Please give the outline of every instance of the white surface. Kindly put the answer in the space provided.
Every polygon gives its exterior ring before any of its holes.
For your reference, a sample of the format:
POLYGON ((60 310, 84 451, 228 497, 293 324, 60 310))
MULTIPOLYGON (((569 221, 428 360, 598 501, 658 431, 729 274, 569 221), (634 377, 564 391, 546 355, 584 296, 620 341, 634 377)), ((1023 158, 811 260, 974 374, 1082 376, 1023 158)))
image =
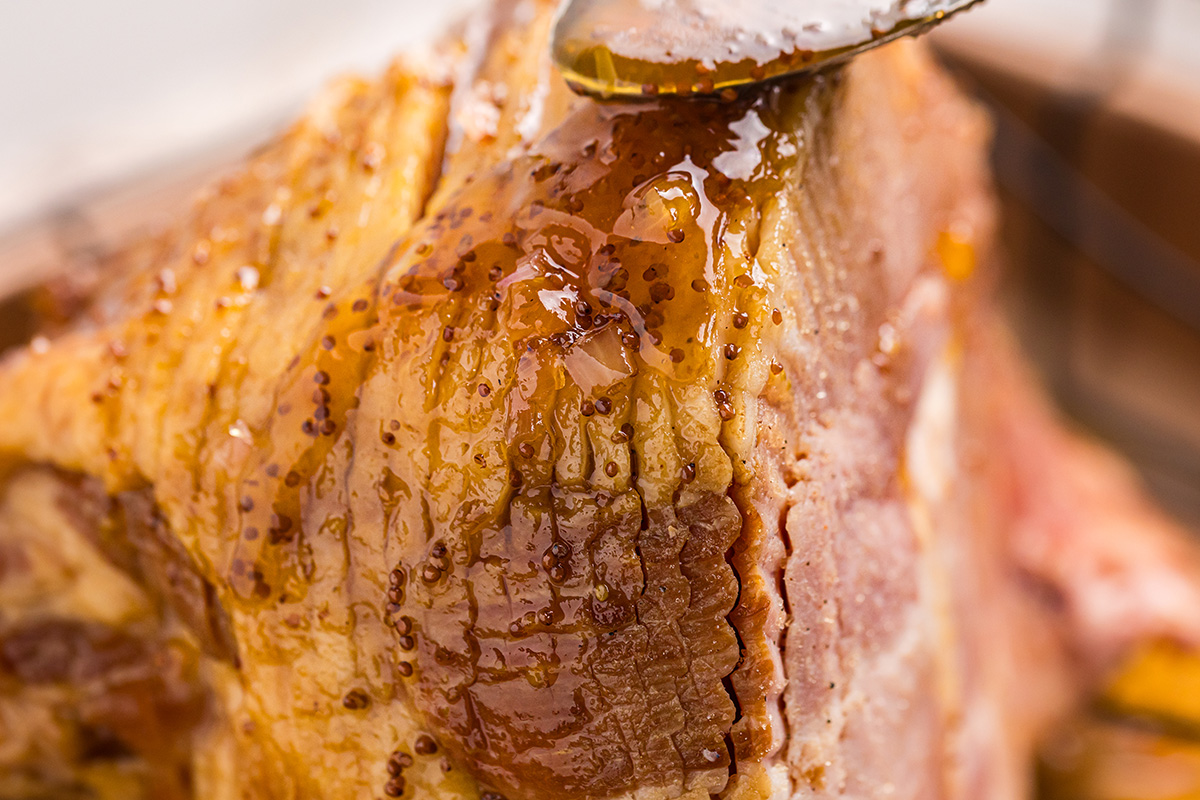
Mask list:
POLYGON ((1010 72, 1015 77, 1051 86, 1060 91, 1105 92, 1110 110, 1171 132, 1186 140, 1200 142, 1200 0, 990 0, 932 35, 948 51, 971 62, 1010 72), (1148 15, 1143 38, 1128 13, 1148 15))
MULTIPOLYGON (((0 0, 0 233, 84 191, 154 170, 162 165, 229 144, 255 141, 286 121, 329 78, 345 70, 375 71, 394 53, 422 44, 448 21, 481 0, 192 0, 0 0)), ((1104 48, 1104 23, 1115 0, 991 0, 938 32, 978 42, 1003 40, 1027 42, 1033 49, 1058 49, 1082 64, 1091 63, 1104 48)), ((1200 82, 1200 0, 1129 0, 1155 12, 1153 57, 1145 69, 1170 80, 1200 82)))
POLYGON ((420 45, 476 0, 217 0, 182 2, 175 0, 0 0, 3 22, 0 26, 0 231, 36 215, 75 194, 229 142, 261 137, 288 119, 328 78, 350 69, 376 72, 394 53, 420 45))
POLYGON ((1178 79, 1200 83, 1200 0, 987 0, 983 5, 964 14, 941 32, 950 37, 962 36, 977 41, 990 39, 1025 45, 1031 50, 1062 53, 1064 60, 1091 63, 1103 58, 1109 46, 1107 37, 1109 20, 1117 18, 1115 10, 1122 7, 1135 8, 1151 17, 1148 49, 1141 61, 1141 67, 1175 75, 1178 79))

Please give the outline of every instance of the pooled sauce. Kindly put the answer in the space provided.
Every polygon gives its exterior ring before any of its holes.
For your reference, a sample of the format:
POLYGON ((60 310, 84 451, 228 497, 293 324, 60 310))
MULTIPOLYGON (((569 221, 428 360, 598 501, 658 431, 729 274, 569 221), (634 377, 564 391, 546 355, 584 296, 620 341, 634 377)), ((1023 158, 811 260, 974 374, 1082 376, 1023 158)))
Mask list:
POLYGON ((741 516, 728 496, 730 460, 717 443, 720 429, 736 417, 740 376, 773 312, 753 256, 762 205, 777 195, 806 146, 796 122, 824 93, 792 86, 731 103, 583 105, 534 150, 477 177, 405 239, 379 289, 379 367, 364 385, 364 409, 380 385, 395 398, 396 369, 414 371, 424 396, 400 396, 397 420, 380 426, 383 445, 397 450, 395 488, 401 517, 423 502, 425 528, 390 535, 398 550, 385 601, 402 682, 438 739, 490 789, 531 800, 612 796, 639 787, 722 790, 737 759, 761 756, 762 741, 729 742, 739 709, 724 682, 740 664, 738 636, 727 619, 738 599, 738 581, 725 556, 743 530, 741 516), (414 492, 413 457, 431 459, 423 493, 414 492))
POLYGON ((840 61, 862 50, 903 35, 914 33, 979 0, 756 0, 733 3, 722 0, 572 0, 560 17, 553 36, 553 56, 570 85, 578 91, 601 96, 627 96, 708 94, 786 74, 808 70, 840 61))

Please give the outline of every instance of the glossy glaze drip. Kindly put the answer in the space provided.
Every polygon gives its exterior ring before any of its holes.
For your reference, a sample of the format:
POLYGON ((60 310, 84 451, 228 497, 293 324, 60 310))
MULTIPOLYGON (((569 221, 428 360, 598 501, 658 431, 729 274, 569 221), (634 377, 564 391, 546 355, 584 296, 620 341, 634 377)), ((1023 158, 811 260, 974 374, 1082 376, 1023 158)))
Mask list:
POLYGON ((440 739, 489 786, 521 798, 604 797, 642 786, 721 791, 735 757, 753 757, 761 742, 746 739, 731 755, 728 737, 738 711, 722 682, 739 666, 738 640, 728 621, 739 587, 725 556, 742 532, 742 518, 728 495, 732 466, 716 441, 740 402, 732 386, 763 325, 775 324, 754 254, 759 213, 796 165, 804 146, 795 120, 813 95, 791 86, 731 104, 647 104, 617 108, 585 103, 534 150, 472 180, 410 235, 380 285, 378 364, 363 388, 364 410, 387 407, 397 380, 415 391, 390 400, 396 419, 379 421, 379 440, 396 454, 387 468, 396 559, 387 594, 389 624, 396 628, 398 671, 440 739), (408 378, 386 372, 388 364, 404 364, 408 378), (426 463, 423 489, 412 485, 426 463))
POLYGON ((631 96, 663 94, 710 94, 748 83, 835 63, 865 48, 921 29, 973 4, 977 0, 813 0, 785 3, 765 1, 730 3, 717 0, 575 0, 567 6, 555 30, 553 43, 555 60, 574 89, 599 96, 631 96))
POLYGON ((374 353, 376 313, 374 286, 369 284, 314 304, 321 322, 311 340, 286 367, 276 398, 274 412, 265 431, 256 434, 239 421, 231 425, 227 435, 254 447, 252 459, 229 514, 238 520, 241 534, 232 551, 226 579, 236 596, 253 604, 282 597, 302 597, 315 569, 303 538, 338 523, 335 519, 316 518, 304 512, 334 456, 331 452, 344 437, 347 417, 358 405, 355 389, 374 353))

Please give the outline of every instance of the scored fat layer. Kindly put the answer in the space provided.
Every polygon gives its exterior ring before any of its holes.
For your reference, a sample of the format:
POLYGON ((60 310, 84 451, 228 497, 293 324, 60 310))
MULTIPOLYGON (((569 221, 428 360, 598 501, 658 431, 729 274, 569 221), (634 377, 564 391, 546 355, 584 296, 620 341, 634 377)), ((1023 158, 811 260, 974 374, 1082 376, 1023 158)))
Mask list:
POLYGON ((606 109, 584 104, 527 154, 478 175, 429 214, 400 248, 380 284, 378 358, 361 391, 358 419, 376 421, 397 496, 388 518, 395 566, 389 614, 399 633, 401 669, 423 714, 487 784, 521 796, 615 796, 638 789, 722 791, 737 759, 754 763, 779 745, 769 706, 780 663, 761 629, 775 579, 761 579, 753 556, 743 566, 756 580, 739 585, 726 557, 740 537, 770 538, 769 528, 747 527, 730 494, 735 478, 750 479, 755 427, 745 410, 773 375, 761 331, 781 324, 764 268, 754 262, 757 216, 803 151, 795 128, 812 96, 780 88, 761 98, 722 105, 606 109), (741 588, 743 609, 742 648, 729 621, 741 588), (739 686, 745 691, 741 721, 733 698, 739 686))

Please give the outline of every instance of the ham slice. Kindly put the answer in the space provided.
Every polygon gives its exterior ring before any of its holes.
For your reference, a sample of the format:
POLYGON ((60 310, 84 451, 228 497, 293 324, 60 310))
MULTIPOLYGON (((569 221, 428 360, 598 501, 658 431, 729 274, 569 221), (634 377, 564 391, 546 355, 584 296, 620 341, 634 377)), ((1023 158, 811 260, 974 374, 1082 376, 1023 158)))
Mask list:
POLYGON ((1029 796, 1033 741, 1132 643, 1158 637, 1198 644, 1196 556, 1111 457, 1063 432, 1032 387, 990 307, 993 211, 986 166, 987 121, 915 43, 896 43, 805 83, 776 84, 731 100, 605 105, 571 95, 548 63, 549 2, 500 3, 422 67, 401 60, 379 82, 346 81, 330 89, 299 124, 210 191, 173 230, 112 260, 101 289, 66 331, 10 354, 0 366, 0 450, 8 467, 0 524, 0 662, 7 724, 27 747, 0 749, 0 769, 36 783, 87 786, 95 795, 277 798, 426 797, 498 800, 849 797, 1015 798, 1029 796), (87 561, 18 603, 12 589, 47 569, 29 554, 54 540, 87 561), (114 707, 58 726, 53 754, 40 753, 30 721, 82 706, 79 691, 114 707), (139 663, 167 664, 143 682, 141 716, 119 705, 139 663), (98 726, 115 745, 90 755, 70 738, 98 726), (95 766, 121 760, 142 777, 118 787, 95 766), (107 596, 128 597, 128 615, 95 614, 107 596), (169 732, 148 738, 138 720, 165 718, 169 732), (31 516, 21 500, 36 488, 49 505, 31 516))

